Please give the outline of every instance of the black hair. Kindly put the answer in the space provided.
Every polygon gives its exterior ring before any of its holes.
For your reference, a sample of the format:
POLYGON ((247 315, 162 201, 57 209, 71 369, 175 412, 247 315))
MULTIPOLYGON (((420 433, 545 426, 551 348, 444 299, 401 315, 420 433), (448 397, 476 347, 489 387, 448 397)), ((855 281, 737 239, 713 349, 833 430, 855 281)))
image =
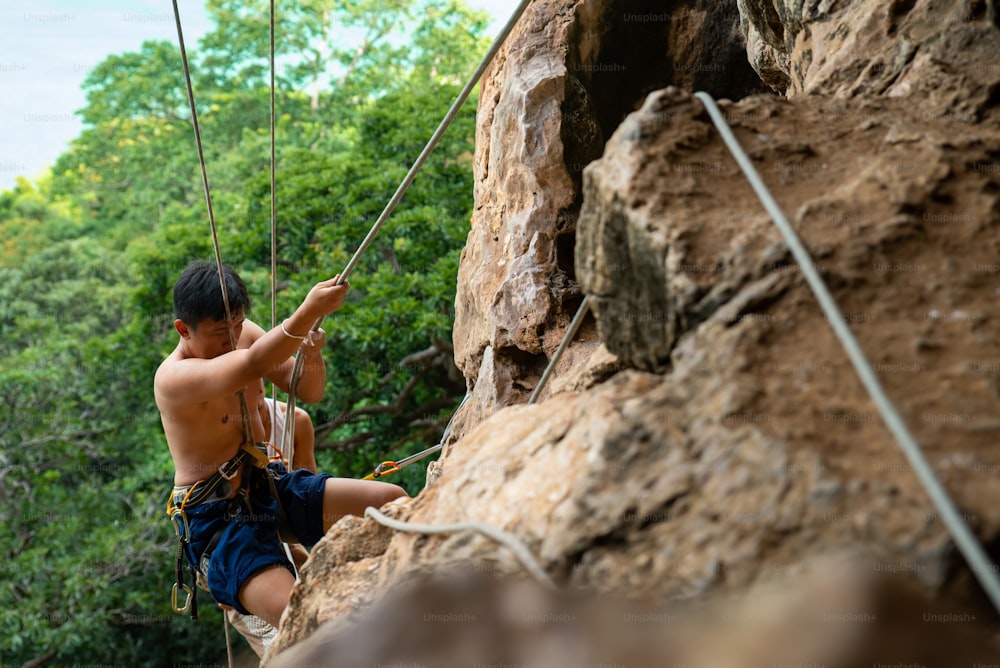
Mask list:
MULTIPOLYGON (((174 316, 193 328, 209 317, 216 321, 225 321, 225 307, 217 265, 213 262, 197 261, 190 264, 181 274, 174 286, 173 293, 174 316)), ((226 288, 231 314, 235 314, 242 310, 246 315, 252 306, 246 286, 240 277, 228 266, 224 264, 223 268, 226 281, 226 288)))

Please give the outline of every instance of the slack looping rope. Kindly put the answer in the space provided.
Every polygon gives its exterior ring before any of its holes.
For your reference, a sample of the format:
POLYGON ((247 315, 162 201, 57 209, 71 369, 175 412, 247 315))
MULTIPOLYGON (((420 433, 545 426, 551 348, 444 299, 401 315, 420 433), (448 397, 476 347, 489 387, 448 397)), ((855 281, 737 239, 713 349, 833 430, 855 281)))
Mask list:
POLYGON ((532 576, 543 585, 554 590, 555 586, 531 553, 517 537, 485 524, 477 522, 467 522, 444 525, 429 525, 409 523, 389 518, 373 507, 369 506, 365 511, 365 516, 371 518, 380 524, 401 532, 419 533, 428 535, 452 533, 467 531, 477 532, 509 548, 532 576))

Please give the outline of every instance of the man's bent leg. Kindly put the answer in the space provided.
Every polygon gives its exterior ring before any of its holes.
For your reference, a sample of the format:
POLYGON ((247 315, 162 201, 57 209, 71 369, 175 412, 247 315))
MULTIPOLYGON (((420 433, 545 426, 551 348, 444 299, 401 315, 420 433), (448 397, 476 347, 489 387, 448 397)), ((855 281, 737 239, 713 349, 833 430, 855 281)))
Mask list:
POLYGON ((295 582, 294 577, 287 568, 279 565, 267 568, 256 573, 243 584, 239 592, 240 604, 254 615, 261 618, 277 628, 282 614, 288 603, 291 590, 295 582))
POLYGON ((339 519, 348 514, 362 517, 367 506, 378 508, 390 501, 408 495, 401 487, 389 483, 340 478, 329 478, 325 484, 323 506, 323 529, 325 533, 339 519))

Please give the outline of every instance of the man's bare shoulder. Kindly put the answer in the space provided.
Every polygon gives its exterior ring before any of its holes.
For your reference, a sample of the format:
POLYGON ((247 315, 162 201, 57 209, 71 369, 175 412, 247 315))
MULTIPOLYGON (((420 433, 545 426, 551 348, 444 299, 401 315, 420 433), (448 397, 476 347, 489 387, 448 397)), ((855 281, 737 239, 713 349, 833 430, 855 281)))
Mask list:
POLYGON ((160 364, 154 376, 154 393, 158 402, 162 399, 172 399, 179 393, 184 391, 185 384, 184 380, 185 376, 190 377, 189 368, 205 360, 185 356, 178 346, 160 364))
POLYGON ((175 348, 159 365, 154 376, 154 384, 159 383, 161 378, 174 372, 178 363, 182 358, 179 348, 175 348))
POLYGON ((181 369, 192 359, 185 356, 178 346, 160 363, 154 378, 154 382, 158 382, 161 377, 165 377, 178 372, 178 369, 181 369))
POLYGON ((163 393, 171 383, 172 378, 177 371, 177 368, 181 358, 179 350, 175 348, 159 365, 154 375, 153 387, 157 403, 163 398, 163 393))

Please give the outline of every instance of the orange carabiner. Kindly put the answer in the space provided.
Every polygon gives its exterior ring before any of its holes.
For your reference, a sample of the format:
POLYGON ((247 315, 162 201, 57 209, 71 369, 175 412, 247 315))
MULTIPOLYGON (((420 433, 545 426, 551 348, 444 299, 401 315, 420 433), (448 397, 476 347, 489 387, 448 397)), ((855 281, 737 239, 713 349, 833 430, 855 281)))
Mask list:
POLYGON ((363 478, 365 480, 374 480, 379 478, 400 471, 397 462, 393 461, 385 461, 375 467, 374 472, 363 478))

